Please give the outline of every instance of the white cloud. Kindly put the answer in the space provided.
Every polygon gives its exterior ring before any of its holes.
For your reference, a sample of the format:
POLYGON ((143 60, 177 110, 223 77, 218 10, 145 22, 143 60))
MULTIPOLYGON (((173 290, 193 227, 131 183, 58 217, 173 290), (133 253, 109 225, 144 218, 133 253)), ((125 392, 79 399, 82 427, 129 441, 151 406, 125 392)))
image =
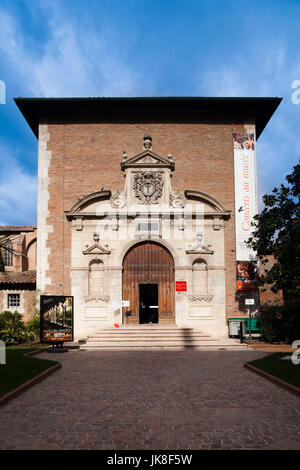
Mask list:
POLYGON ((50 33, 48 38, 42 46, 42 52, 38 54, 40 46, 33 50, 32 45, 28 48, 26 38, 19 24, 14 17, 0 8, 0 50, 3 56, 7 59, 24 91, 33 96, 49 97, 68 96, 133 96, 140 92, 140 84, 144 83, 139 74, 134 73, 128 65, 121 58, 118 51, 113 51, 109 42, 109 35, 104 32, 91 32, 76 28, 74 23, 64 20, 69 17, 61 11, 58 4, 53 5, 45 3, 50 33))
POLYGON ((251 49, 245 50, 244 56, 231 54, 229 61, 228 57, 220 58, 217 63, 213 63, 204 70, 200 75, 199 86, 206 95, 215 96, 278 96, 285 93, 286 85, 283 79, 283 70, 285 76, 294 64, 288 60, 285 43, 275 39, 268 43, 264 44, 262 48, 260 44, 251 44, 251 49))
MULTIPOLYGON (((145 83, 122 59, 118 51, 112 49, 109 39, 109 32, 93 31, 77 28, 68 15, 64 14, 59 3, 43 1, 38 12, 47 23, 49 34, 44 44, 36 43, 33 37, 26 36, 17 18, 4 9, 0 7, 0 55, 2 63, 6 65, 10 73, 11 81, 19 85, 22 96, 50 97, 85 96, 133 96, 139 94, 140 88, 138 83, 145 83)), ((36 224, 37 177, 29 173, 18 161, 18 153, 0 146, 0 220, 2 225, 31 224, 36 224)), ((39 19, 36 11, 31 10, 35 20, 39 19)), ((32 8, 29 2, 26 7, 32 8)))
POLYGON ((37 177, 31 174, 20 166, 15 156, 7 148, 2 146, 0 149, 1 170, 0 175, 0 215, 1 225, 14 225, 18 224, 25 225, 36 224, 36 219, 37 177))

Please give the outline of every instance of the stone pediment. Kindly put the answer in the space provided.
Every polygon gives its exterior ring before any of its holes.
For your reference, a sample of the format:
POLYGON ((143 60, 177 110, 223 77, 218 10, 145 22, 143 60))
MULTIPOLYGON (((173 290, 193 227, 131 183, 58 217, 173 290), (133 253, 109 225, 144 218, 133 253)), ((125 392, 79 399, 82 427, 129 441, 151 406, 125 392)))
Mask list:
POLYGON ((188 247, 188 248, 186 251, 187 254, 214 254, 214 252, 215 251, 211 250, 210 244, 208 247, 203 244, 202 243, 202 235, 200 234, 198 235, 197 236, 197 242, 193 245, 188 247))
POLYGON ((128 159, 124 159, 121 163, 121 168, 124 172, 128 168, 168 168, 173 172, 175 168, 175 164, 171 158, 167 158, 159 156, 151 150, 146 150, 135 156, 128 159))
POLYGON ((83 254, 86 255, 97 255, 110 254, 110 250, 108 250, 97 243, 83 251, 83 254))
POLYGON ((200 245, 199 243, 199 245, 192 247, 185 252, 188 254, 214 254, 214 251, 203 245, 200 245))

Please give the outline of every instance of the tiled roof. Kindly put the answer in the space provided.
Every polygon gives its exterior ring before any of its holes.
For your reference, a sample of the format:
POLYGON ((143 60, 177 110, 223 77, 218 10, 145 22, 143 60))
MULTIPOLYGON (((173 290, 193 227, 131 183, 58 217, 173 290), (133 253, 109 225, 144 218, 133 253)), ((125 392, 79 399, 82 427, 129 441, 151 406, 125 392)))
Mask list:
POLYGON ((0 224, 0 232, 16 231, 20 232, 27 231, 32 231, 36 229, 36 226, 28 225, 9 226, 1 226, 0 224))
POLYGON ((0 284, 35 284, 36 282, 36 271, 25 271, 20 273, 14 272, 4 272, 0 273, 0 284))

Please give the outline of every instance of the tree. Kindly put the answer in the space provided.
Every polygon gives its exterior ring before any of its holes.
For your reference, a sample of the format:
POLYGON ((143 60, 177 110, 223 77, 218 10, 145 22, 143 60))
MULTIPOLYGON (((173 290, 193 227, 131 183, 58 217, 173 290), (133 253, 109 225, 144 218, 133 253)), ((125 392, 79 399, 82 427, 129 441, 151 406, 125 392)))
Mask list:
POLYGON ((258 280, 260 285, 271 284, 273 292, 283 291, 284 300, 291 300, 300 297, 300 183, 300 159, 298 164, 293 167, 293 172, 285 177, 288 184, 283 184, 278 188, 274 188, 271 195, 262 196, 265 207, 262 212, 254 217, 254 230, 252 236, 248 241, 248 245, 256 251, 260 260, 265 264, 267 255, 274 255, 276 262, 270 270, 264 269, 260 275, 258 280))

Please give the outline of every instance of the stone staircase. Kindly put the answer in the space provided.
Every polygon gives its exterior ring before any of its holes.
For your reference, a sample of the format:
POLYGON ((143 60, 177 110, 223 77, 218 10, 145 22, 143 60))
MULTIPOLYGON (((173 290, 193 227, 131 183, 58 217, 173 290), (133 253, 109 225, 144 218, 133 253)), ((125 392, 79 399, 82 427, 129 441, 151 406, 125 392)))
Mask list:
POLYGON ((84 340, 80 340, 79 344, 81 349, 121 350, 137 350, 141 349, 150 350, 162 349, 175 350, 225 347, 232 346, 242 346, 238 341, 230 339, 220 340, 205 334, 199 330, 191 328, 179 327, 171 325, 139 325, 137 326, 114 328, 107 328, 96 332, 84 340))

